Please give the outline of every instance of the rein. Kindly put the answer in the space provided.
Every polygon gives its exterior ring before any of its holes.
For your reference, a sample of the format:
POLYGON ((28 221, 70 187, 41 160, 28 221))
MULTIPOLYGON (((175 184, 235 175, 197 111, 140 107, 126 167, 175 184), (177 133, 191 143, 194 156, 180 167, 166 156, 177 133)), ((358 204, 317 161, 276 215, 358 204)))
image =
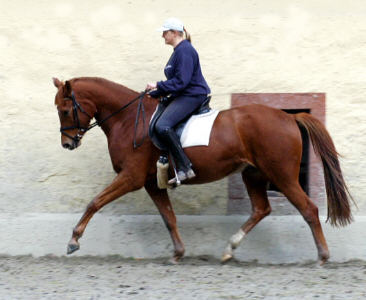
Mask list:
POLYGON ((146 133, 143 137, 141 142, 139 143, 136 142, 137 128, 138 126, 140 113, 142 112, 143 122, 143 132, 145 132, 146 126, 146 122, 145 111, 143 103, 143 99, 147 92, 148 91, 141 92, 138 97, 135 98, 119 109, 100 121, 96 121, 87 127, 81 127, 79 118, 78 111, 79 110, 86 115, 91 119, 93 118, 83 109, 80 103, 76 100, 75 95, 73 90, 70 98, 64 98, 64 100, 71 100, 73 105, 72 106, 73 110, 74 124, 76 121, 76 125, 73 126, 63 127, 60 128, 60 132, 64 135, 72 139, 75 144, 79 142, 85 133, 98 125, 100 126, 109 119, 114 116, 121 112, 129 106, 138 100, 139 100, 136 117, 134 129, 134 136, 133 145, 135 149, 141 146, 146 138, 146 133), (72 129, 78 129, 77 135, 73 136, 69 135, 66 131, 72 129))

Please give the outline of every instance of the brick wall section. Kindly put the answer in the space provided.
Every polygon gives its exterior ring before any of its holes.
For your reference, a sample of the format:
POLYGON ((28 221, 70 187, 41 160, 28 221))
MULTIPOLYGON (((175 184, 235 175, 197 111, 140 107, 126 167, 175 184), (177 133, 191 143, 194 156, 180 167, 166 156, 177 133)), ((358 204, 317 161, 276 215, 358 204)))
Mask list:
MULTIPOLYGON (((232 107, 251 104, 262 104, 281 109, 309 109, 311 114, 325 124, 325 93, 247 93, 237 94, 232 94, 231 103, 232 107)), ((320 160, 316 157, 311 145, 310 147, 309 156, 309 175, 308 179, 309 189, 309 196, 319 208, 321 214, 326 213, 326 198, 322 166, 320 160)), ((246 214, 251 212, 251 207, 249 198, 241 178, 241 174, 234 174, 229 177, 229 182, 227 212, 229 214, 246 214)), ((294 207, 289 203, 285 197, 278 196, 270 192, 268 194, 273 211, 272 214, 279 215, 290 215, 298 213, 294 207)))

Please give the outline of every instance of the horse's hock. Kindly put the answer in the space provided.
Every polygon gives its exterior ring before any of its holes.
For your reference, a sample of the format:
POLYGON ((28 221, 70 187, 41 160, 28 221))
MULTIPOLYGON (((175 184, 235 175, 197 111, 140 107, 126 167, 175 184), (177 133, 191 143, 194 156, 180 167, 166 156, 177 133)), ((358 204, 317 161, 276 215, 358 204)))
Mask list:
MULTIPOLYGON (((283 110, 290 113, 308 112, 325 124, 325 93, 238 93, 231 96, 231 107, 252 104, 262 104, 283 110)), ((321 162, 310 146, 309 138, 302 131, 303 139, 303 152, 299 179, 302 187, 319 209, 320 214, 326 214, 326 196, 324 182, 323 171, 321 162)), ((229 197, 227 205, 227 214, 251 214, 251 206, 248 194, 242 180, 240 172, 229 177, 229 197)), ((271 203, 273 215, 298 215, 297 211, 278 190, 275 186, 269 184, 267 193, 271 203)))

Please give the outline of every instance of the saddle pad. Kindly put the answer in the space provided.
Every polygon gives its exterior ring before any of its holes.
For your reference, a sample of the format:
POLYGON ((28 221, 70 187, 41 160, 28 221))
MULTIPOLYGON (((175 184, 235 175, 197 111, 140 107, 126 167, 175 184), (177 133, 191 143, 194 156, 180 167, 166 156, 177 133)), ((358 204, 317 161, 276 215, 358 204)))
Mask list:
POLYGON ((187 122, 182 132, 180 139, 183 148, 194 146, 208 146, 209 144, 210 135, 212 128, 214 122, 219 112, 218 110, 212 109, 208 112, 203 114, 195 115, 191 116, 187 122))

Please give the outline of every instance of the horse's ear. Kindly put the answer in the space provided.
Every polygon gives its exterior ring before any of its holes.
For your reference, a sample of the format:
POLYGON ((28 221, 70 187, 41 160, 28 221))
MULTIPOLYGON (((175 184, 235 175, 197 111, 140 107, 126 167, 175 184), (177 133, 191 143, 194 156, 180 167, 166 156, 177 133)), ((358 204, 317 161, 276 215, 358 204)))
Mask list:
POLYGON ((53 82, 55 86, 55 87, 60 88, 58 87, 62 86, 62 82, 57 78, 53 77, 52 80, 53 78, 53 82))
POLYGON ((72 92, 72 90, 71 85, 69 81, 65 81, 65 96, 70 96, 72 92))

